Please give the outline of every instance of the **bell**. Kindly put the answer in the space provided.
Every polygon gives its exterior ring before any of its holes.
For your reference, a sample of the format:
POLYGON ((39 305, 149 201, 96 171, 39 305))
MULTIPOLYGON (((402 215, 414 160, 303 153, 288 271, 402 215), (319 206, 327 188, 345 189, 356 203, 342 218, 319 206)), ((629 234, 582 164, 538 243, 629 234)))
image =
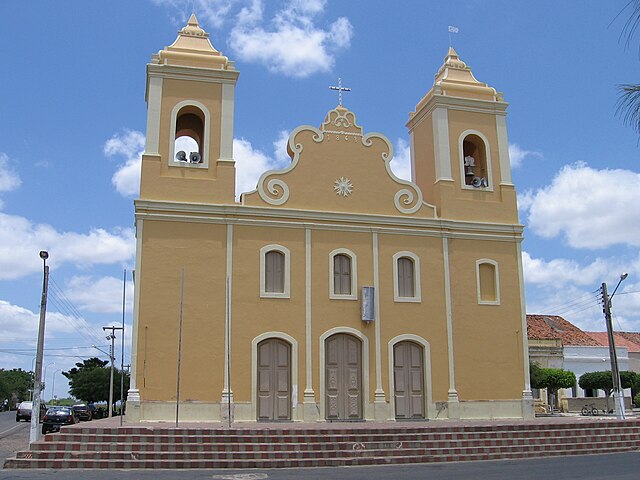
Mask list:
POLYGON ((468 166, 466 170, 465 176, 474 176, 473 168, 470 166, 468 166))

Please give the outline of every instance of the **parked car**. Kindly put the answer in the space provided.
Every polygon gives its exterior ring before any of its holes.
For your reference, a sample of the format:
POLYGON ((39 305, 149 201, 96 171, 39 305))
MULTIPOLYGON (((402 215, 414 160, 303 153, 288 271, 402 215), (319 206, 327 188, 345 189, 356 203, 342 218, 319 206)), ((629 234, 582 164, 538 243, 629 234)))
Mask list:
POLYGON ((58 432, 63 425, 72 425, 78 423, 79 421, 74 411, 71 407, 59 406, 51 407, 47 410, 42 423, 42 433, 46 434, 50 432, 58 432))
POLYGON ((89 407, 85 404, 79 404, 71 406, 76 415, 79 421, 91 421, 93 416, 91 411, 89 407))
MULTIPOLYGON (((16 412, 16 423, 23 419, 27 421, 31 421, 32 401, 22 401, 18 406, 16 412)), ((42 402, 40 404, 40 416, 39 418, 41 423, 47 410, 47 406, 42 402)))

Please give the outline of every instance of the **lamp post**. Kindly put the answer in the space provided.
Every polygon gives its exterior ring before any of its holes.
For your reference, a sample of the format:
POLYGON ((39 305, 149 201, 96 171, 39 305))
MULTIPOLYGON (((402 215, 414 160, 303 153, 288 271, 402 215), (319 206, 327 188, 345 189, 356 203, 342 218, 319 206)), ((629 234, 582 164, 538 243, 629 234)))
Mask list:
POLYGON ((38 440, 39 434, 39 424, 41 396, 42 365, 44 345, 45 323, 48 286, 49 267, 45 264, 49 256, 48 252, 43 250, 38 253, 43 262, 43 286, 38 331, 33 393, 32 406, 32 410, 29 440, 30 444, 38 440))
POLYGON ((611 315, 611 301, 622 281, 628 277, 628 273, 622 273, 620 278, 611 296, 608 295, 606 283, 602 283, 603 307, 607 330, 611 368, 614 402, 617 419, 621 420, 626 418, 623 394, 621 390, 621 384, 618 365, 611 315))
MULTIPOLYGON (((57 399, 57 397, 55 394, 55 377, 56 373, 62 370, 60 367, 59 369, 55 370, 52 375, 52 398, 57 399)), ((57 405, 57 402, 56 403, 57 405)))
POLYGON ((44 371, 43 380, 44 378, 44 385, 42 388, 42 399, 44 402, 45 398, 45 394, 44 393, 46 389, 46 384, 47 370, 49 366, 55 366, 55 362, 51 362, 45 366, 44 371))

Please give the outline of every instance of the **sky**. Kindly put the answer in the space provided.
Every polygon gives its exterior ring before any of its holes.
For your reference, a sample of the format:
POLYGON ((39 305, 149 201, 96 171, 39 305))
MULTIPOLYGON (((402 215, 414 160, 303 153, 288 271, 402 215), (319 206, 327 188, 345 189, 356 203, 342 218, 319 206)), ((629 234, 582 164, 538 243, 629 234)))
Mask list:
MULTIPOLYGON (((629 272, 613 300, 614 330, 640 331, 640 137, 616 115, 617 86, 640 79, 640 35, 627 46, 621 37, 628 14, 627 0, 598 1, 450 0, 444 3, 419 0, 388 1, 288 0, 112 0, 105 2, 28 0, 1 0, 0 5, 1 56, 0 83, 0 368, 33 368, 43 277, 40 249, 49 251, 50 274, 44 362, 45 399, 67 396, 67 381, 60 373, 92 355, 108 360, 109 343, 101 327, 126 323, 124 364, 129 364, 132 284, 135 250, 133 200, 137 194, 146 123, 145 68, 152 55, 173 42, 193 10, 216 48, 235 61, 240 74, 235 97, 234 155, 237 171, 236 194, 254 189, 261 172, 288 164, 285 144, 288 134, 300 124, 318 126, 337 102, 337 94, 328 88, 340 79, 353 91, 344 93, 344 105, 355 113, 365 132, 382 132, 394 144, 393 170, 399 177, 410 178, 407 116, 430 87, 451 43, 478 79, 501 91, 509 105, 507 120, 511 167, 518 195, 520 221, 525 227, 523 250, 527 313, 560 315, 586 331, 603 331, 605 326, 597 292, 603 281, 613 290, 622 272, 629 272), (447 33, 450 25, 459 28, 458 34, 447 33)), ((115 342, 116 364, 121 365, 121 337, 115 342)))

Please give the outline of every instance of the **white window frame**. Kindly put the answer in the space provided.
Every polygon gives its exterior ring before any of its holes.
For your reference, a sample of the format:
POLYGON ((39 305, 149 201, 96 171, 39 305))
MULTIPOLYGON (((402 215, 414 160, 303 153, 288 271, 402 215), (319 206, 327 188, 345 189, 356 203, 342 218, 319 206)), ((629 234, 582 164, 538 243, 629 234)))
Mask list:
POLYGON ((170 140, 168 162, 169 166, 177 166, 185 168, 208 168, 209 164, 210 148, 210 115, 209 111, 204 104, 195 100, 185 100, 176 104, 173 108, 171 114, 171 121, 169 139, 170 140), (204 116, 204 137, 202 141, 201 150, 202 162, 198 163, 182 162, 175 159, 175 148, 177 116, 180 110, 186 106, 193 106, 201 110, 204 116))
POLYGON ((260 298, 290 298, 290 253, 289 249, 281 245, 276 244, 264 245, 260 250, 260 298), (278 251, 284 255, 284 288, 283 292, 266 292, 266 254, 272 251, 278 251))
POLYGON ((332 251, 329 256, 329 299, 350 300, 358 300, 357 289, 357 257, 352 251, 344 248, 339 248, 332 251), (351 260, 351 294, 336 294, 334 290, 334 257, 341 254, 348 256, 351 260))
POLYGON ((494 260, 486 258, 476 260, 476 276, 477 294, 477 298, 478 304, 485 305, 500 305, 500 298, 499 267, 498 263, 494 260), (481 299, 480 265, 485 263, 490 264, 494 266, 494 279, 496 291, 496 300, 492 301, 485 301, 481 299))
POLYGON ((476 130, 465 130, 459 137, 458 143, 459 145, 459 157, 460 177, 461 187, 466 190, 481 191, 493 191, 492 173, 491 164, 490 144, 486 136, 482 133, 476 130), (476 135, 484 142, 487 178, 488 186, 480 188, 474 187, 465 183, 464 156, 464 151, 463 147, 464 139, 470 135, 476 135))
POLYGON ((420 260, 417 255, 409 251, 400 251, 393 255, 393 274, 394 296, 394 302, 400 302, 417 303, 421 302, 421 288, 420 265, 420 260), (399 294, 398 271, 398 263, 399 259, 405 257, 412 259, 414 263, 414 297, 401 297, 399 294))

